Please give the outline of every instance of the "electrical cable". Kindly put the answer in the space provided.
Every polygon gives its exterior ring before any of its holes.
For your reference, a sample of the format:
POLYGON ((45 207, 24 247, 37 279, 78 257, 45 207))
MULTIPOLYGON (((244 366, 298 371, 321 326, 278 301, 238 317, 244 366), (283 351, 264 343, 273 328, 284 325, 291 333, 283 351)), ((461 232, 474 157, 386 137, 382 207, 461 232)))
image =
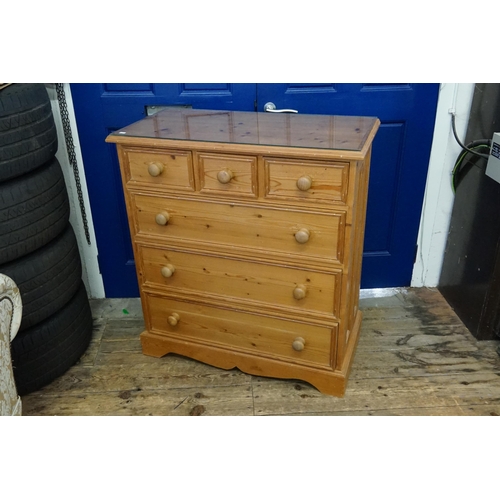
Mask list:
MULTIPOLYGON (((454 194, 461 180, 460 176, 463 170, 464 166, 464 161, 469 153, 473 153, 476 155, 480 155, 474 151, 475 149, 484 148, 490 149, 491 145, 491 140, 485 139, 477 140, 470 143, 464 148, 457 158, 454 168, 452 172, 452 189, 454 194)), ((481 157, 488 156, 480 154, 481 157)))
POLYGON ((451 113, 452 117, 452 128, 455 139, 460 146, 465 150, 471 153, 484 158, 488 159, 488 155, 480 153, 478 153, 468 148, 462 144, 458 137, 456 132, 455 119, 455 113, 451 113))

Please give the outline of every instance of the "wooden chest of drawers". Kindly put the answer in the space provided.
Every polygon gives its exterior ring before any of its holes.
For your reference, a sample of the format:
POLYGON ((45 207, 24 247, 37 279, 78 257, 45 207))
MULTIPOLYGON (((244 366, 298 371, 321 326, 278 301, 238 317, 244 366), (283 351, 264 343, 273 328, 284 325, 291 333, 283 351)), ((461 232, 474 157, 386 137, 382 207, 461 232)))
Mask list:
POLYGON ((141 335, 143 354, 161 357, 168 353, 178 353, 224 369, 237 367, 250 374, 307 381, 324 393, 343 396, 362 321, 358 303, 371 145, 380 123, 377 118, 274 114, 196 110, 171 108, 111 134, 106 140, 117 145, 146 329, 141 335))

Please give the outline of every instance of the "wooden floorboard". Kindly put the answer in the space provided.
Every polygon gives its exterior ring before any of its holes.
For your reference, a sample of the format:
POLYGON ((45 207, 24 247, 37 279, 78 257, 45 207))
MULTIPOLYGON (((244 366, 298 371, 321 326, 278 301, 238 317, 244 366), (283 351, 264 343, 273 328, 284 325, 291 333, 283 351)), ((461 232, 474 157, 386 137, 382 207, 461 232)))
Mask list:
POLYGON ((139 299, 91 300, 94 321, 93 337, 89 347, 78 363, 60 377, 42 389, 22 398, 24 415, 123 415, 135 416, 160 415, 197 416, 201 415, 375 416, 500 416, 500 358, 496 351, 500 341, 479 342, 472 336, 436 289, 412 288, 388 291, 380 296, 366 296, 359 302, 364 315, 360 338, 345 396, 340 398, 324 395, 307 383, 296 380, 278 380, 247 375, 236 369, 225 371, 174 354, 158 359, 142 355, 139 336, 144 327, 139 299))

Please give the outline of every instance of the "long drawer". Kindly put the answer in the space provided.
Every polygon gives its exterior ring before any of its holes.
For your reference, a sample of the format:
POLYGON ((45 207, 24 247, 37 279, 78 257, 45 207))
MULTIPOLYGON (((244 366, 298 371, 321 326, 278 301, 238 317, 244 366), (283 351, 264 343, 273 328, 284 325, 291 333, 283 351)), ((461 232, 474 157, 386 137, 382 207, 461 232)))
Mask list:
POLYGON ((279 357, 300 363, 331 366, 332 352, 332 337, 336 338, 337 329, 288 321, 262 316, 257 316, 245 313, 186 302, 172 300, 145 294, 146 305, 151 323, 149 332, 165 334, 179 338, 239 351, 255 353, 261 356, 279 357))
POLYGON ((207 294, 260 302, 297 309, 298 316, 304 310, 316 311, 333 315, 337 318, 340 290, 340 272, 332 274, 245 261, 206 255, 201 255, 170 249, 162 249, 139 246, 139 252, 142 262, 142 284, 148 286, 207 294))
POLYGON ((269 255, 274 253, 291 254, 296 257, 323 259, 331 264, 342 264, 345 221, 345 213, 341 212, 328 214, 295 210, 282 210, 267 208, 242 206, 230 203, 213 203, 183 200, 131 193, 137 236, 159 236, 171 239, 185 239, 197 242, 206 242, 231 248, 236 247, 243 250, 254 249, 269 255))

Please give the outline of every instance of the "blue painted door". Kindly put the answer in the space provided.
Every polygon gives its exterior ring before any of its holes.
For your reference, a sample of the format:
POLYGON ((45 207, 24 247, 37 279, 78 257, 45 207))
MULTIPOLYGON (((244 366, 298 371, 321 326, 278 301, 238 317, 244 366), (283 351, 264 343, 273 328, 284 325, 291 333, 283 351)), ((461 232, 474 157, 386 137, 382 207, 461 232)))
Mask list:
POLYGON ((129 297, 138 296, 137 282, 115 146, 104 142, 105 137, 112 131, 145 117, 147 106, 177 105, 203 109, 220 109, 250 111, 262 111, 265 103, 274 102, 277 108, 293 108, 302 113, 378 116, 383 123, 374 143, 373 150, 363 266, 362 287, 366 288, 409 285, 411 277, 438 95, 438 85, 429 84, 194 84, 72 84, 71 87, 96 234, 101 272, 107 297, 129 297))

